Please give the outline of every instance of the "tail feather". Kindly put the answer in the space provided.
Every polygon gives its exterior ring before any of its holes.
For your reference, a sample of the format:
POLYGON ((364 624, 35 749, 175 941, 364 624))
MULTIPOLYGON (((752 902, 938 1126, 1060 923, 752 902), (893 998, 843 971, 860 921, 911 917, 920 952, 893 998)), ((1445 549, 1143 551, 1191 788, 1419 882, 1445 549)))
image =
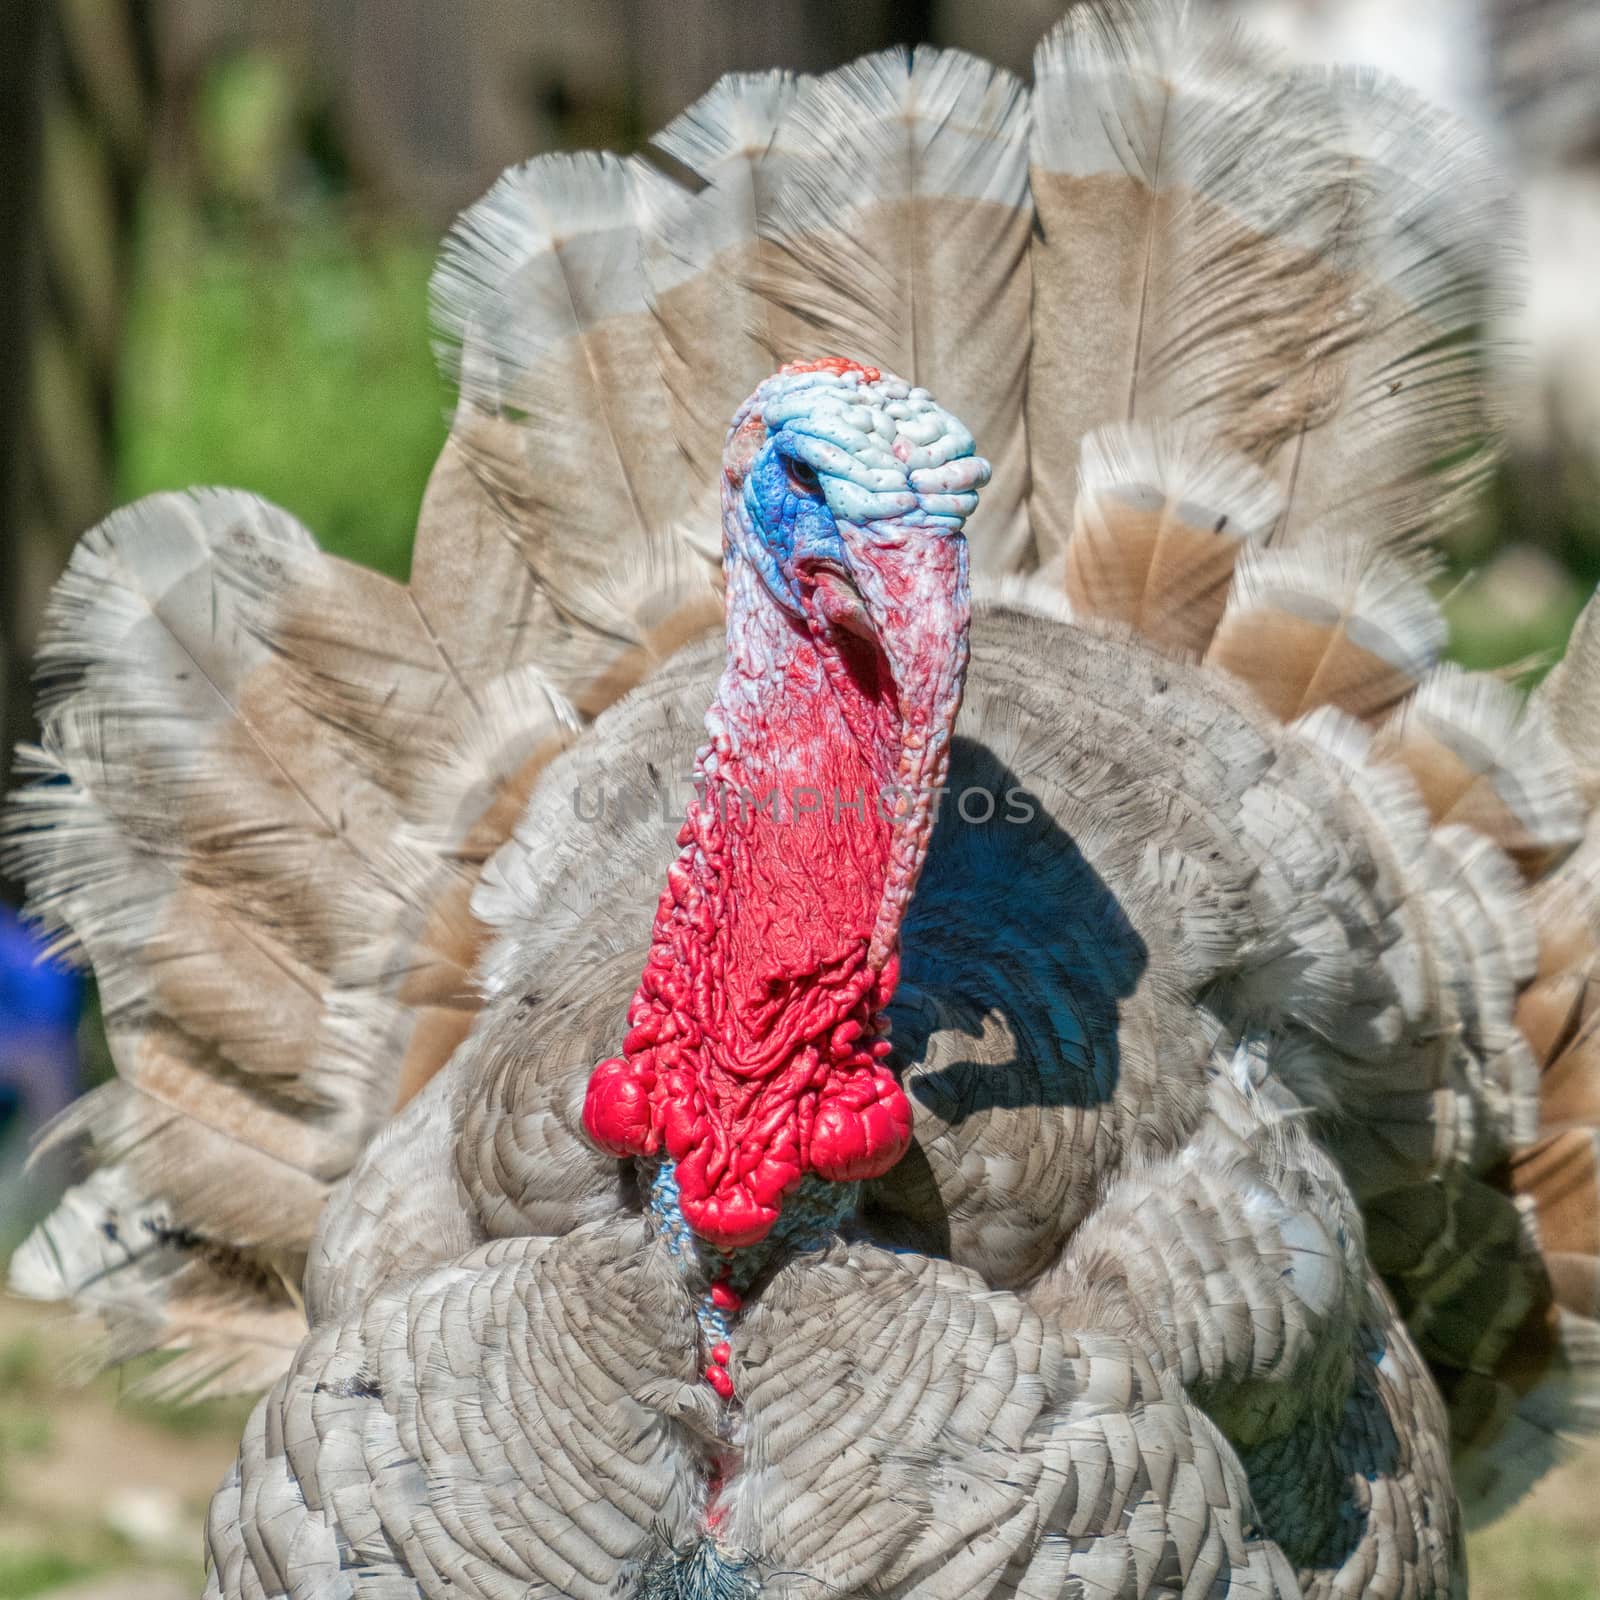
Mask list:
POLYGON ((656 328, 648 307, 641 243, 653 210, 667 203, 671 184, 642 162, 588 155, 540 158, 508 173, 453 229, 433 281, 433 300, 464 403, 489 418, 516 421, 509 473, 500 449, 475 460, 507 517, 504 526, 542 597, 584 637, 634 646, 670 610, 711 585, 705 558, 687 546, 679 525, 693 498, 685 462, 671 431, 658 425, 670 402, 656 359, 656 328))
MULTIPOLYGON (((1580 1028, 1571 1032, 1544 1070, 1540 1091, 1540 1123, 1550 1133, 1561 1133, 1570 1129, 1600 1126, 1600 1023, 1590 1014, 1580 1028)), ((1593 993, 1594 977, 1583 978, 1584 988, 1593 993)))
POLYGON ((1541 1065, 1539 1123, 1544 1134, 1560 1134, 1575 1128, 1600 1128, 1600 958, 1600 887, 1588 876, 1582 859, 1576 859, 1539 885, 1533 902, 1539 942, 1537 975, 1517 999, 1516 1022, 1541 1065))
POLYGON ((58 932, 52 949, 59 955, 81 952, 95 964, 103 1011, 110 1020, 166 1008, 190 1013, 247 1074, 281 1080, 290 1094, 305 1040, 315 1035, 325 1006, 318 974, 283 941, 238 912, 215 887, 186 880, 177 863, 139 848, 94 798, 103 786, 86 757, 84 736, 68 733, 48 750, 23 748, 17 772, 31 784, 19 794, 9 824, 8 852, 28 876, 33 913, 58 932))
POLYGON ((1163 417, 1201 420, 1221 445, 1269 468, 1285 493, 1279 542, 1380 541, 1437 535, 1494 461, 1497 419, 1484 395, 1485 333, 1506 298, 1507 193, 1471 135, 1396 84, 1368 72, 1292 72, 1180 1, 1110 0, 1077 8, 1040 48, 1035 69, 1032 191, 1039 224, 1033 252, 1035 353, 1028 379, 1035 532, 1046 565, 1068 540, 1081 439, 1104 421, 1163 417))
POLYGON ((98 1160, 123 1167, 148 1195, 159 1196, 168 1207, 174 1227, 228 1240, 244 1249, 302 1249, 333 1181, 318 1175, 316 1135, 303 1118, 269 1116, 216 1085, 194 1047, 166 1027, 112 1039, 125 1058, 135 1051, 135 1067, 153 1086, 135 1080, 111 1082, 77 1102, 53 1128, 54 1139, 88 1135, 98 1160))
MULTIPOLYGON (((96 1230, 119 1226, 99 1202, 64 1204, 28 1248, 56 1265, 47 1281, 21 1257, 18 1287, 47 1283, 99 1308, 119 1326, 115 1351, 181 1340, 186 1326, 220 1364, 202 1374, 207 1385, 259 1377, 261 1362, 218 1354, 229 1341, 249 1345, 252 1294, 265 1329, 283 1329, 276 1260, 301 1258, 328 1192, 400 1099, 414 1023, 426 1020, 400 981, 426 967, 431 945, 416 886, 462 868, 431 837, 447 830, 410 803, 419 778, 459 751, 470 774, 472 746, 458 728, 473 697, 444 669, 400 587, 327 561, 293 520, 245 495, 158 496, 114 517, 84 539, 45 619, 43 741, 8 827, 7 845, 40 913, 95 964, 117 1080, 74 1106, 53 1129, 55 1141, 85 1139, 101 1169, 91 1184, 115 1181, 123 1204, 162 1221, 125 1234, 115 1261, 97 1254, 96 1230), (168 1316, 178 1274, 208 1308, 204 1336, 194 1315, 168 1316), (225 1293, 195 1263, 198 1253, 230 1263, 225 1293)), ((459 1005, 477 1004, 465 948, 444 983, 459 1005)), ((524 751, 537 728, 524 716, 516 732, 524 751)), ((471 781, 459 782, 456 803, 471 803, 471 781)))
POLYGON ((696 507, 690 518, 690 537, 699 536, 711 557, 719 554, 717 502, 723 446, 732 406, 797 351, 788 348, 780 314, 761 286, 775 275, 782 247, 769 236, 774 191, 782 181, 786 158, 778 140, 802 80, 787 72, 727 75, 651 141, 655 148, 693 174, 703 186, 661 209, 644 240, 645 271, 657 330, 657 359, 672 402, 673 432, 687 461, 696 507))
POLYGON ((275 565, 269 578, 240 579, 251 600, 250 627, 277 655, 285 692, 315 720, 330 765, 360 773, 391 807, 386 877, 352 873, 330 897, 341 911, 342 935, 332 973, 345 1009, 329 1020, 328 1044, 337 1051, 363 1042, 350 1032, 349 997, 372 994, 387 1001, 384 1057, 398 1060, 398 1103, 404 1103, 438 1067, 464 1035, 480 999, 472 973, 485 935, 467 906, 479 869, 509 833, 538 774, 580 727, 580 714, 537 664, 512 662, 491 673, 468 678, 422 609, 428 595, 312 551, 301 551, 275 565))
MULTIPOLYGON (((246 1092, 315 1101, 354 1151, 383 1108, 382 1067, 361 1051, 320 1073, 295 1073, 292 1054, 311 1042, 329 1014, 329 975, 346 932, 335 900, 318 887, 346 876, 388 881, 390 812, 378 790, 357 785, 321 758, 316 724, 284 693, 279 660, 250 634, 246 599, 229 577, 229 567, 274 564, 309 546, 309 534, 247 495, 159 496, 115 515, 82 542, 47 614, 42 648, 44 745, 34 770, 53 780, 30 789, 8 826, 8 846, 39 912, 64 926, 95 963, 105 997, 108 1027, 139 1029, 176 1015, 200 1047, 225 1051, 246 1092), (224 964, 234 954, 264 987, 249 1005, 224 964)), ((352 1008, 357 1031, 379 1040, 386 1024, 381 1002, 352 1008)))
POLYGON ((1530 1203, 1542 1254, 1550 1270, 1554 1302, 1563 1304, 1562 1289, 1573 1292, 1574 1302, 1563 1307, 1572 1312, 1594 1316, 1594 1266, 1600 1262, 1600 1128, 1579 1127, 1548 1135, 1517 1151, 1511 1159, 1512 1191, 1530 1203))
POLYGON ((1287 540, 1435 538, 1470 501, 1497 457, 1499 418, 1483 380, 1491 331, 1508 305, 1507 240, 1514 236, 1508 191, 1481 144, 1469 131, 1401 85, 1369 70, 1293 73, 1290 92, 1318 97, 1330 107, 1336 128, 1329 151, 1343 171, 1340 217, 1323 242, 1339 308, 1314 351, 1309 387, 1317 396, 1275 458, 1287 500, 1282 536, 1287 540))
POLYGON ((270 1385, 304 1337, 305 1321, 297 1287, 304 1264, 297 1255, 250 1254, 175 1225, 164 1202, 140 1196, 125 1170, 108 1166, 68 1192, 51 1219, 19 1248, 11 1262, 11 1287, 16 1293, 42 1300, 69 1300, 100 1324, 100 1338, 83 1351, 90 1362, 107 1366, 151 1350, 181 1352, 177 1359, 148 1369, 134 1389, 155 1398, 194 1400, 217 1394, 258 1390, 270 1385))
POLYGON ((1206 660, 1248 683, 1262 702, 1279 718, 1288 722, 1321 706, 1332 706, 1357 717, 1373 718, 1408 696, 1442 651, 1446 629, 1417 564, 1370 545, 1349 542, 1248 551, 1241 561, 1206 660))
POLYGON ((1033 252, 1035 338, 1028 401, 1036 534, 1046 562, 1058 555, 1070 533, 1081 440, 1103 422, 1163 417, 1198 421, 1223 445, 1263 464, 1315 405, 1308 354, 1344 318, 1324 258, 1342 196, 1342 179, 1327 147, 1335 126, 1325 96, 1298 91, 1261 50, 1177 0, 1153 4, 1109 2, 1075 8, 1036 54, 1032 186, 1039 225, 1033 252))
POLYGON ((1092 432, 1083 442, 1074 526, 1066 551, 1065 589, 1076 613, 1126 623, 1155 643, 1181 654, 1200 655, 1212 640, 1243 546, 1268 537, 1282 506, 1276 488, 1247 460, 1216 449, 1202 432, 1185 426, 1110 425, 1092 432))
POLYGON ((1582 804, 1572 763, 1553 736, 1541 708, 1498 679, 1447 665, 1436 669, 1379 732, 1379 758, 1394 761, 1410 770, 1436 824, 1463 824, 1488 837, 1534 875, 1577 842, 1584 828, 1582 804))

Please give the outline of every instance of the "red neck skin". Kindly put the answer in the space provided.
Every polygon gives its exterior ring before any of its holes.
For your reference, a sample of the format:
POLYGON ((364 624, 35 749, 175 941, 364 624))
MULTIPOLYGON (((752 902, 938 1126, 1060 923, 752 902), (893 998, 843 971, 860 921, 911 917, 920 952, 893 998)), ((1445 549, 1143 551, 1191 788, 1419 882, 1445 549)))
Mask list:
POLYGON ((885 648, 828 625, 833 599, 803 583, 805 621, 789 616, 736 553, 728 561, 728 661, 706 723, 712 741, 696 758, 696 789, 656 913, 650 954, 629 1011, 623 1053, 593 1069, 583 1114, 588 1135, 612 1155, 672 1158, 685 1220, 709 1245, 734 1249, 764 1239, 805 1172, 842 1183, 882 1174, 902 1156, 912 1134, 910 1106, 883 1058, 889 1050, 883 1013, 897 983, 899 926, 924 858, 966 663, 965 549, 958 538, 910 541, 884 580, 890 618, 916 618, 900 638, 886 626, 885 648))

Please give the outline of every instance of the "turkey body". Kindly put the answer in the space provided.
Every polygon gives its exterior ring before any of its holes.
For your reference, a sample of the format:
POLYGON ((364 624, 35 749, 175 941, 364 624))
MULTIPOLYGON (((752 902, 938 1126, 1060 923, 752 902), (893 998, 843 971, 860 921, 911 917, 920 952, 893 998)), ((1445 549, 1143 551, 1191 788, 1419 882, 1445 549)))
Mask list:
POLYGON ((1501 300, 1504 193, 1467 137, 1399 86, 1360 72, 1297 73, 1177 0, 1094 0, 1044 41, 1031 88, 966 55, 892 51, 819 78, 727 78, 654 141, 667 160, 547 156, 509 173, 451 234, 433 288, 459 409, 424 503, 407 585, 333 559, 288 515, 233 491, 152 497, 86 534, 53 598, 41 658, 41 741, 7 830, 37 915, 94 965, 118 1073, 57 1124, 94 1168, 14 1258, 14 1286, 95 1314, 110 1358, 170 1350, 154 1381, 177 1392, 264 1391, 208 1522, 214 1596, 545 1597, 1439 1595, 1463 1592, 1462 1519, 1509 1503, 1596 1414, 1600 1351, 1600 616, 1591 605, 1563 662, 1534 693, 1448 665, 1428 543, 1457 517, 1494 457, 1483 333, 1501 300), (744 775, 819 771, 900 790, 888 815, 858 786, 729 823, 709 800, 744 775))
MULTIPOLYGON (((1074 1580, 1132 1593, 1230 1584, 1268 1592, 1367 1592, 1397 1525, 1416 1530, 1392 1578, 1397 1591, 1445 1592, 1460 1561, 1444 1408, 1408 1335, 1363 1257, 1360 1215, 1328 1156, 1262 1101, 1232 1060, 1239 1029, 1202 1003, 1267 949, 1275 842, 1243 821, 1265 799, 1315 804, 1338 774, 1249 702, 1127 640, 1085 627, 1064 651, 1058 619, 981 602, 949 797, 908 927, 892 1037, 917 1111, 913 1156, 865 1189, 859 1226, 763 1269, 737 1341, 738 1423, 720 1422, 699 1378, 692 1284, 639 1214, 637 1188, 581 1136, 583 1085, 626 1003, 649 937, 648 892, 673 854, 674 812, 650 787, 688 769, 721 654, 709 644, 679 655, 550 769, 534 797, 499 887, 497 995, 479 1031, 330 1200, 307 1273, 312 1336, 257 1414, 210 1525, 218 1593, 270 1593, 292 1573, 310 1585, 356 1566, 428 1593, 447 1579, 497 1593, 605 1594, 664 1565, 721 1567, 733 1593, 1071 1594, 1074 1580), (1186 1208, 1207 1234, 1198 1254, 1218 1297, 1203 1313, 1180 1290, 1186 1208), (647 819, 616 849, 615 797, 644 782, 647 819), (604 874, 591 870, 599 837, 613 840, 604 874), (706 1532, 708 1484, 727 1510, 706 1532), (1089 707, 1065 735, 1061 706, 1089 707), (583 796, 613 797, 587 821, 583 796), (602 1308, 587 1286, 617 1285, 602 1308)), ((1336 849, 1352 885, 1378 875, 1354 824, 1336 849)))

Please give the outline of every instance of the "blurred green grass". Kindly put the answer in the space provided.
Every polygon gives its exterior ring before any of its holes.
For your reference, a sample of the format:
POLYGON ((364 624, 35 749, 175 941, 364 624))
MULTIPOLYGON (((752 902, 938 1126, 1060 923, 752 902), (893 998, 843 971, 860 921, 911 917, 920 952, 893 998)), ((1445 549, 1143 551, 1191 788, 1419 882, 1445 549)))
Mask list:
POLYGON ((122 503, 153 491, 207 484, 247 488, 293 512, 331 550, 403 577, 423 486, 445 432, 445 394, 429 347, 426 290, 435 244, 399 228, 356 228, 332 206, 309 205, 269 226, 208 226, 170 196, 156 194, 147 203, 142 226, 142 270, 130 312, 119 407, 118 498, 122 503))
POLYGON ((202 1580, 200 1535, 205 1508, 231 1457, 250 1405, 243 1401, 211 1402, 188 1410, 127 1396, 139 1368, 77 1384, 63 1355, 77 1339, 58 1311, 0 1298, 0 1600, 29 1600, 90 1583, 136 1583, 149 1600, 199 1592, 202 1580))

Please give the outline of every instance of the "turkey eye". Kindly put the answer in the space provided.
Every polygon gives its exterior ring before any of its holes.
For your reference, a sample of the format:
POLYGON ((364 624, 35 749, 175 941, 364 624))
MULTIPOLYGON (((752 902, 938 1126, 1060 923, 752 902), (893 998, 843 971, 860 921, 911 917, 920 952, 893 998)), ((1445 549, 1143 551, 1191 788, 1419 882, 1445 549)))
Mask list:
POLYGON ((785 463, 788 476, 792 485, 803 493, 813 493, 818 489, 819 483, 817 472, 806 462, 793 458, 787 458, 785 463))

